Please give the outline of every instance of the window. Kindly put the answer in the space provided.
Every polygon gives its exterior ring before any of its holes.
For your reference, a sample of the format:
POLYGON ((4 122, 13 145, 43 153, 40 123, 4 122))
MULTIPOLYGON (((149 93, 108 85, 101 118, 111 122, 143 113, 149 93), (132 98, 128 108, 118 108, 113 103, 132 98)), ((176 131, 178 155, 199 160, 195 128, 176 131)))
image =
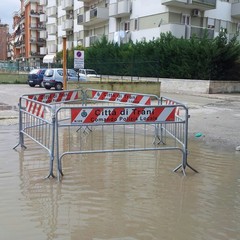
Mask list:
POLYGON ((134 22, 134 30, 138 30, 138 19, 135 19, 134 22))
POLYGON ((215 27, 215 20, 211 18, 208 18, 208 28, 214 29, 215 27))
POLYGON ((182 24, 186 25, 190 25, 191 23, 191 19, 190 15, 184 14, 182 16, 182 22, 181 20, 182 24))
POLYGON ((128 21, 129 22, 125 22, 124 25, 124 31, 129 31, 130 29, 130 22, 128 21))

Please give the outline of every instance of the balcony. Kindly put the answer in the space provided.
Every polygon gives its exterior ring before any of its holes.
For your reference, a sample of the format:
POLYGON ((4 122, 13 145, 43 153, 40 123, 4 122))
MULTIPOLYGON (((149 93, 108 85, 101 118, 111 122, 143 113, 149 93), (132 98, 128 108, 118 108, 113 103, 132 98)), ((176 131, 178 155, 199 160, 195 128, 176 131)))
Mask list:
POLYGON ((208 40, 209 39, 213 39, 214 37, 214 29, 212 29, 200 27, 191 26, 190 29, 190 35, 191 37, 195 36, 199 38, 203 38, 206 32, 207 35, 208 40))
POLYGON ((198 9, 203 11, 208 10, 215 9, 216 7, 216 0, 162 0, 162 5, 176 7, 182 7, 187 8, 185 7, 192 9, 198 9))
POLYGON ((46 40, 42 38, 37 38, 33 37, 30 39, 30 43, 32 44, 36 44, 42 46, 46 44, 46 40))
POLYGON ((73 8, 73 0, 62 0, 61 2, 62 10, 72 10, 73 8))
POLYGON ((31 51, 30 54, 30 56, 34 58, 37 57, 44 57, 42 56, 44 55, 39 52, 31 51))
POLYGON ((131 37, 131 32, 129 31, 119 31, 117 32, 109 33, 108 36, 108 41, 110 42, 119 43, 117 44, 124 43, 128 43, 130 41, 131 37))
POLYGON ((39 35, 40 38, 42 38, 46 39, 47 37, 47 31, 41 31, 39 35))
POLYGON ((52 7, 47 8, 47 16, 52 17, 56 17, 57 15, 57 7, 56 6, 52 6, 52 7))
POLYGON ((22 45, 22 41, 17 41, 19 42, 14 43, 14 45, 16 49, 20 49, 22 45))
POLYGON ((25 22, 25 16, 22 16, 20 19, 19 25, 20 24, 26 23, 25 22))
POLYGON ((23 28, 25 27, 21 28, 21 34, 24 35, 25 33, 25 28, 23 28))
POLYGON ((41 55, 45 55, 49 52, 47 52, 47 47, 41 47, 40 49, 40 53, 41 55))
POLYGON ((47 5, 47 0, 40 0, 39 3, 39 5, 43 5, 43 6, 47 5))
POLYGON ((56 35, 57 31, 57 26, 54 24, 49 24, 47 27, 48 36, 49 35, 56 35))
POLYGON ((73 19, 67 19, 63 22, 62 26, 62 30, 65 31, 71 31, 73 28, 73 19))
POLYGON ((240 19, 240 1, 239 0, 235 0, 235 1, 236 2, 232 3, 232 7, 231 12, 232 17, 239 19, 240 19))
POLYGON ((32 9, 30 12, 30 16, 32 17, 39 18, 40 16, 40 12, 38 12, 32 9))
POLYGON ((113 3, 109 5, 109 16, 112 17, 123 17, 130 16, 132 8, 131 10, 131 4, 130 0, 122 0, 120 1, 116 2, 118 3, 113 3))
POLYGON ((109 12, 108 8, 96 7, 96 8, 86 11, 84 15, 82 25, 87 26, 95 25, 96 24, 107 21, 109 18, 109 12))
POLYGON ((41 14, 40 17, 40 22, 46 22, 47 20, 47 15, 45 14, 41 14))
POLYGON ((44 24, 39 24, 33 23, 29 25, 30 29, 33 30, 40 30, 38 31, 46 30, 46 25, 44 24))
POLYGON ((99 41, 99 37, 95 35, 91 36, 89 36, 85 38, 85 47, 89 47, 93 45, 98 39, 99 41))
POLYGON ((48 52, 49 54, 52 53, 56 53, 57 49, 56 44, 51 44, 48 48, 48 52))

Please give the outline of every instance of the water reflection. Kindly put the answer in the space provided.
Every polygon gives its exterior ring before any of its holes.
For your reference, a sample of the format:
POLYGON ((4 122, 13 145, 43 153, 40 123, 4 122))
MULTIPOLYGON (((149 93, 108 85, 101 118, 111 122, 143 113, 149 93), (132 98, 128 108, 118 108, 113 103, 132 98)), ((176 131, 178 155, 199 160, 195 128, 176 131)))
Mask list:
POLYGON ((214 240, 239 239, 240 233, 240 156, 238 152, 232 152, 219 148, 212 148, 199 141, 194 140, 190 142, 189 147, 190 152, 189 161, 200 173, 196 174, 188 169, 186 178, 180 172, 175 174, 171 171, 178 163, 182 153, 176 152, 146 152, 82 155, 76 155, 66 156, 63 162, 63 167, 65 175, 63 181, 59 183, 54 179, 42 179, 48 171, 48 154, 37 145, 30 141, 26 142, 28 149, 24 151, 13 152, 9 143, 15 143, 16 129, 9 129, 5 131, 1 128, 1 137, 0 142, 2 163, 0 167, 0 187, 1 191, 0 200, 0 239, 43 239, 86 240, 90 239, 99 240, 105 239, 124 240, 146 239, 183 240, 214 240))

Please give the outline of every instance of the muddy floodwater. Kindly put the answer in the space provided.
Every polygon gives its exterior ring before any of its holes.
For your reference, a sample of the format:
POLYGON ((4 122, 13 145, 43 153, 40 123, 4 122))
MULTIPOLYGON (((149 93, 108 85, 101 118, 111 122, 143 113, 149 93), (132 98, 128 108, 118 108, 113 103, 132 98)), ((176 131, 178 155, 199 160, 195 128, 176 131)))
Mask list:
POLYGON ((46 151, 30 140, 26 140, 27 149, 23 151, 17 147, 17 151, 12 149, 18 140, 17 125, 0 127, 0 239, 5 240, 21 239, 48 240, 58 239, 67 240, 171 240, 240 240, 240 152, 233 149, 207 145, 200 139, 190 139, 189 144, 189 153, 188 162, 200 172, 195 173, 188 169, 185 178, 180 172, 176 173, 171 172, 180 162, 181 156, 180 152, 162 151, 157 151, 126 153, 114 153, 66 156, 63 162, 64 176, 60 183, 55 179, 43 179, 48 174, 49 164, 49 157, 46 151))

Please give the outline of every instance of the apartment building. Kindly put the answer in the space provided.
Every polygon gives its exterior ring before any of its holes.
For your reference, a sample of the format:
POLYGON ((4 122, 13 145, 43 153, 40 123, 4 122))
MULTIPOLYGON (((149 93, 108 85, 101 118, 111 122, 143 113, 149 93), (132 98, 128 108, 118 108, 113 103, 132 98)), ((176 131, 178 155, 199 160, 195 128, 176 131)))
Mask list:
POLYGON ((22 0, 22 5, 21 10, 15 17, 15 36, 19 39, 16 43, 16 58, 22 57, 34 64, 43 60, 43 57, 49 61, 53 60, 56 53, 62 50, 62 42, 63 36, 67 38, 67 49, 71 49, 76 46, 80 45, 88 47, 104 35, 111 41, 121 44, 132 40, 133 42, 154 40, 159 37, 161 33, 171 32, 176 37, 189 39, 193 34, 201 38, 206 30, 210 39, 216 37, 220 31, 225 31, 230 39, 240 29, 240 2, 233 0, 160 0, 75 0, 22 0))
POLYGON ((41 32, 46 30, 46 25, 45 27, 46 22, 41 22, 40 18, 44 11, 43 7, 39 5, 39 0, 21 0, 21 7, 19 11, 13 13, 14 45, 14 53, 15 59, 21 63, 26 62, 28 66, 37 67, 41 65, 44 54, 41 55, 40 48, 46 46, 46 40, 45 36, 41 38, 41 32))
POLYGON ((7 50, 8 50, 7 46, 8 47, 7 41, 8 43, 9 28, 8 24, 5 24, 1 23, 1 18, 0 21, 0 60, 3 60, 4 61, 8 59, 7 50))

